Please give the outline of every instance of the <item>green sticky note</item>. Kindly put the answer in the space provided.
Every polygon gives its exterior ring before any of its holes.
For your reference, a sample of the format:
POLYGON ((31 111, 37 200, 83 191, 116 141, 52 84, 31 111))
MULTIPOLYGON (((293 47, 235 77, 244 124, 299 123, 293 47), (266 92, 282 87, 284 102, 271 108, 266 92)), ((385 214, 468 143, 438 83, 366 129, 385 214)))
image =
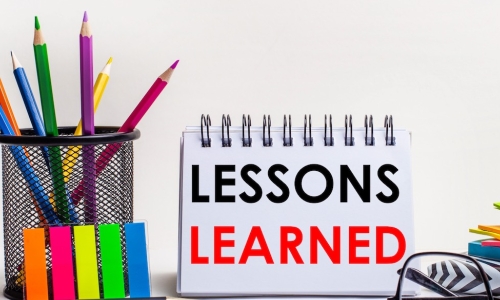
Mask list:
POLYGON ((98 275, 98 270, 96 250, 95 231, 94 225, 87 225, 83 226, 76 226, 73 228, 74 232, 76 260, 76 266, 78 293, 78 299, 99 299, 100 297, 98 275))
POLYGON ((103 224, 99 226, 99 232, 102 268, 104 298, 125 298, 124 278, 123 273, 121 241, 120 236, 120 229, 119 224, 103 224))

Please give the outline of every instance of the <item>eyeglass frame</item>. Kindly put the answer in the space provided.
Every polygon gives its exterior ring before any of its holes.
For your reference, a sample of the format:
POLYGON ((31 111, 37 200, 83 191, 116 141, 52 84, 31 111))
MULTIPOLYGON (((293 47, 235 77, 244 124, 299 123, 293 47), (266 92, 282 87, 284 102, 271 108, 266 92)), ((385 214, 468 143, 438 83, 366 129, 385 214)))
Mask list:
POLYGON ((387 300, 396 300, 411 299, 415 300, 424 299, 431 300, 436 299, 453 299, 476 300, 482 300, 486 299, 490 300, 494 300, 493 294, 489 282, 488 278, 484 270, 477 260, 472 257, 462 254, 453 253, 445 252, 434 251, 430 252, 422 252, 413 254, 408 257, 405 262, 402 269, 398 283, 396 294, 392 297, 387 298, 387 300), (432 255, 453 256, 472 261, 476 266, 479 271, 482 280, 486 291, 486 295, 473 295, 453 296, 431 297, 402 297, 402 293, 403 283, 409 264, 414 258, 424 256, 430 256, 432 255))

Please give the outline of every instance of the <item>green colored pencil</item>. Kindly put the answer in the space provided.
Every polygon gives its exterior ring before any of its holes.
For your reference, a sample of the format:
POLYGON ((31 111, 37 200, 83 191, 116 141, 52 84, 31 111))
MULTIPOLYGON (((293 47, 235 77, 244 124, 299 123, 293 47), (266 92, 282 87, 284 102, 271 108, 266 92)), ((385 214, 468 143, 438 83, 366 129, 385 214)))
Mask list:
POLYGON ((47 136, 58 136, 58 131, 56 118, 54 105, 50 71, 46 44, 41 31, 39 22, 37 17, 35 17, 34 51, 35 55, 37 73, 40 93, 44 121, 46 133, 47 136))
MULTIPOLYGON (((41 103, 45 129, 47 136, 58 136, 58 131, 54 104, 49 64, 46 44, 41 31, 39 22, 37 17, 35 17, 34 52, 35 56, 41 103)), ((69 211, 69 200, 66 191, 64 181, 62 161, 60 148, 52 145, 49 149, 49 157, 51 168, 51 173, 54 185, 54 192, 57 212, 60 216, 63 223, 71 223, 69 211)))

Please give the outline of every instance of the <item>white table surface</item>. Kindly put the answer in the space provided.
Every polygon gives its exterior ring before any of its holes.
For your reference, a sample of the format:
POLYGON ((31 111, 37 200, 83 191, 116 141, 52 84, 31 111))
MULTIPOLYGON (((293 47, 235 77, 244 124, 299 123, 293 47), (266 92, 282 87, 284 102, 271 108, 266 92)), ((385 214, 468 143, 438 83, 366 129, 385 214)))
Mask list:
MULTIPOLYGON (((152 296, 180 297, 176 292, 177 269, 177 262, 176 253, 172 255, 173 249, 157 250, 159 249, 150 249, 149 253, 150 261, 151 274, 152 296)), ((251 300, 254 299, 262 300, 267 299, 285 299, 290 298, 297 299, 345 299, 354 300, 361 299, 365 300, 370 299, 370 300, 387 299, 387 297, 320 297, 316 296, 314 297, 260 297, 222 298, 226 300, 237 299, 251 300)), ((4 273, 0 274, 0 279, 2 291, 5 286, 5 282, 4 273)), ((433 295, 433 293, 424 289, 422 291, 422 295, 427 296, 433 295)), ((422 263, 422 270, 432 262, 423 260, 422 263)), ((3 295, 0 295, 0 299, 7 299, 3 295)), ((210 298, 211 300, 215 300, 217 298, 210 298)), ((397 290, 395 286, 393 290, 397 290)))

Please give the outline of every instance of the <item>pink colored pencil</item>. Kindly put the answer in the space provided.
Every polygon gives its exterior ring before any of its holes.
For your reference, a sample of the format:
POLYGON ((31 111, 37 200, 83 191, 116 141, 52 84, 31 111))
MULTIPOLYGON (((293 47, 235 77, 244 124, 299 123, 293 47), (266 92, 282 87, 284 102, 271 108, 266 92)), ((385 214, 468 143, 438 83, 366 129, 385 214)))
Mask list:
MULTIPOLYGON (((95 131, 94 126, 94 118, 93 67, 93 39, 88 20, 87 11, 84 15, 80 35, 80 70, 81 92, 81 108, 82 130, 83 135, 94 135, 95 131)), ((93 223, 97 220, 96 209, 96 189, 95 182, 96 178, 95 159, 95 150, 93 145, 83 146, 83 185, 86 192, 85 215, 85 221, 89 223, 93 223)))
MULTIPOLYGON (((133 131, 142 118, 163 90, 167 85, 179 61, 177 59, 165 72, 159 76, 125 122, 117 132, 125 133, 133 131)), ((109 144, 104 150, 98 158, 96 162, 96 176, 99 176, 109 163, 114 155, 118 152, 122 144, 109 144)), ((82 180, 77 187, 73 191, 71 196, 75 204, 79 203, 84 195, 84 186, 82 180)))

